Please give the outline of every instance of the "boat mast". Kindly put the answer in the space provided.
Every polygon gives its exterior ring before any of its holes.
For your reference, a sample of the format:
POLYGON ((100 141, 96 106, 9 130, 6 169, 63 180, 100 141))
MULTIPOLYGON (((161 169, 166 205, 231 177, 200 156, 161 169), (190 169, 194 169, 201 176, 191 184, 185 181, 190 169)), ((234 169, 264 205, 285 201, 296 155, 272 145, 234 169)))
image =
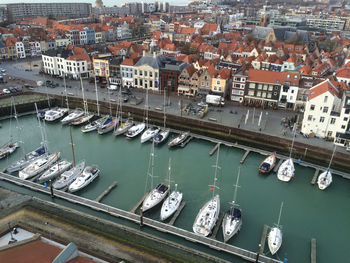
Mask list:
POLYGON ((110 115, 112 118, 112 111, 111 104, 110 95, 109 82, 108 78, 106 78, 107 82, 107 89, 108 97, 109 105, 110 115))
POLYGON ((97 115, 100 116, 100 107, 98 97, 98 92, 97 88, 96 75, 94 78, 95 85, 96 99, 97 111, 97 115))
POLYGON ((165 112, 166 100, 166 90, 164 86, 164 95, 163 110, 163 120, 164 124, 163 125, 165 130, 166 124, 166 116, 165 112))
POLYGON ((70 136, 72 149, 73 159, 74 168, 76 166, 75 155, 74 149, 74 145, 72 135, 72 129, 70 125, 70 136))
POLYGON ((69 111, 69 105, 67 92, 66 85, 65 74, 63 74, 64 86, 65 95, 66 99, 66 104, 69 111))
POLYGON ((277 227, 280 227, 280 220, 283 207, 283 201, 282 201, 279 214, 277 225, 277 227))
POLYGON ((327 175, 328 173, 328 172, 330 169, 330 167, 332 163, 333 159, 336 149, 336 145, 334 145, 333 153, 332 154, 329 164, 327 171, 327 175))
POLYGON ((146 128, 148 128, 148 87, 146 90, 146 101, 145 105, 146 111, 146 128))
POLYGON ((222 169, 218 166, 219 155, 220 149, 220 143, 217 150, 216 166, 215 164, 214 168, 215 166, 214 180, 213 185, 210 185, 211 189, 212 187, 213 192, 212 197, 214 197, 215 193, 215 189, 219 187, 216 186, 217 177, 217 173, 218 169, 222 169))
POLYGON ((80 83, 82 91, 82 95, 84 110, 84 114, 87 115, 88 113, 88 107, 86 99, 85 101, 84 89, 82 79, 80 74, 80 83))
POLYGON ((296 123, 294 123, 293 128, 293 136, 292 143, 290 151, 289 158, 291 158, 293 148, 295 139, 296 127, 296 123))
POLYGON ((14 110, 14 117, 16 121, 17 129, 18 129, 20 142, 23 146, 22 148, 23 154, 25 157, 24 143, 22 139, 22 138, 21 134, 22 136, 21 130, 22 132, 22 127, 19 126, 18 117, 15 104, 14 99, 12 96, 11 99, 13 104, 14 110))
POLYGON ((153 182, 154 184, 153 180, 154 166, 154 142, 152 142, 152 146, 151 157, 151 173, 149 174, 151 178, 151 189, 153 189, 153 182))
POLYGON ((237 191, 237 190, 239 186, 238 184, 239 182, 240 172, 240 168, 241 168, 239 165, 238 172, 235 188, 234 195, 234 196, 232 204, 232 206, 233 208, 236 203, 237 191))
POLYGON ((44 131, 43 133, 43 128, 41 124, 41 121, 39 117, 38 112, 37 103, 35 103, 35 107, 37 115, 38 122, 40 131, 41 132, 42 142, 41 144, 44 146, 45 150, 45 152, 48 152, 47 147, 45 136, 44 131))

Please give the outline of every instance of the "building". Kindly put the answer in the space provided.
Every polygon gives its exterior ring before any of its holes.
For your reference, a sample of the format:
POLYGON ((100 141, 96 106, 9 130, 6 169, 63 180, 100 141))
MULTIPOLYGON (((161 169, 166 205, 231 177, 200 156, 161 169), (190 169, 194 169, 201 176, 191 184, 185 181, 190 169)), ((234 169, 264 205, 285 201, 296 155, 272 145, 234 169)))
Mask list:
POLYGON ((134 66, 140 58, 139 57, 134 59, 128 58, 124 59, 124 60, 120 65, 121 75, 122 81, 122 85, 123 87, 127 87, 129 88, 134 86, 134 76, 133 74, 134 70, 134 66))
POLYGON ((318 28, 323 29, 330 32, 333 31, 340 31, 344 30, 344 28, 346 21, 342 19, 338 18, 316 18, 308 17, 307 20, 307 26, 315 28, 318 28))
POLYGON ((181 73, 183 69, 189 65, 188 63, 182 61, 178 61, 173 57, 167 57, 164 63, 164 65, 161 69, 161 90, 166 90, 167 94, 170 94, 170 92, 176 92, 177 94, 178 88, 178 78, 181 73))
POLYGON ((350 95, 349 91, 345 91, 346 87, 344 84, 327 79, 320 83, 310 89, 310 94, 307 102, 305 108, 301 131, 305 134, 312 135, 322 138, 335 139, 336 143, 349 146, 350 136, 350 95))
POLYGON ((241 70, 236 71, 232 77, 232 82, 230 94, 230 100, 242 103, 244 99, 244 93, 248 76, 248 70, 243 69, 241 70))
POLYGON ((3 24, 7 23, 8 21, 8 13, 7 6, 3 4, 1 4, 0 7, 0 25, 3 24))
POLYGON ((93 57, 93 64, 94 76, 95 76, 97 81, 103 84, 107 84, 107 80, 108 80, 110 75, 109 68, 109 62, 112 57, 110 53, 105 53, 107 54, 98 54, 97 56, 93 57))
POLYGON ((182 70, 182 71, 178 78, 178 94, 180 95, 195 96, 196 94, 196 88, 192 85, 197 85, 197 91, 198 89, 198 82, 197 84, 193 84, 193 78, 192 78, 196 71, 195 67, 191 64, 182 70))
POLYGON ((23 42, 19 41, 17 41, 15 45, 16 47, 16 51, 18 58, 25 58, 26 56, 26 54, 23 42))
POLYGON ((211 92, 214 94, 219 95, 223 97, 225 97, 227 93, 229 86, 231 82, 231 71, 232 70, 223 68, 219 70, 218 70, 216 75, 212 78, 211 92))
POLYGON ((92 12, 92 5, 88 3, 17 3, 15 4, 7 4, 8 16, 9 21, 13 22, 27 18, 46 17, 60 18, 61 17, 73 18, 84 17, 88 17, 92 12))
POLYGON ((115 85, 119 87, 121 87, 122 83, 121 71, 121 67, 120 66, 123 60, 123 57, 121 56, 115 56, 117 57, 112 57, 109 61, 109 82, 111 85, 115 85))

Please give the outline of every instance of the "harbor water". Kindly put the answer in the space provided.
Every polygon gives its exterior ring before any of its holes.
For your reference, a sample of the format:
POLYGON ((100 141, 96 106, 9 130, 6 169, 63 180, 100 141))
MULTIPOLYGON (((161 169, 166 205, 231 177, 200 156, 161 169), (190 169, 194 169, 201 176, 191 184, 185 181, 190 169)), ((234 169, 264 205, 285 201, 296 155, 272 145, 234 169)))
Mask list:
MULTIPOLYGON (((264 224, 271 226, 277 223, 280 205, 285 202, 280 222, 283 227, 283 243, 275 258, 282 259, 287 258, 289 262, 310 262, 310 240, 314 237, 317 241, 317 263, 340 262, 348 262, 347 252, 350 248, 350 229, 347 225, 350 218, 349 200, 350 196, 350 181, 334 175, 332 185, 324 191, 319 190, 316 185, 310 185, 315 170, 296 165, 295 177, 288 183, 278 181, 275 173, 265 176, 259 175, 257 168, 265 156, 255 153, 250 153, 244 163, 239 164, 244 153, 242 150, 220 146, 218 182, 222 213, 229 209, 233 197, 238 168, 241 164, 241 171, 237 198, 237 202, 242 210, 243 224, 241 231, 228 242, 231 244, 252 251, 257 251, 264 224)), ((140 144, 140 137, 128 140, 123 135, 116 137, 111 134, 99 135, 95 132, 83 134, 77 126, 72 128, 76 161, 85 160, 88 165, 97 165, 101 170, 101 176, 90 185, 76 194, 91 199, 97 198, 108 186, 117 180, 118 184, 101 202, 125 210, 131 210, 150 188, 150 180, 147 176, 150 157, 151 143, 140 144)), ((168 161, 171 157, 171 178, 182 192, 186 205, 175 223, 177 227, 192 231, 192 224, 200 208, 213 194, 209 187, 213 183, 217 151, 212 157, 209 153, 215 145, 209 142, 194 139, 184 148, 168 149, 166 144, 155 147, 154 170, 154 184, 167 181, 168 161)), ((72 160, 69 126, 63 126, 59 123, 46 123, 49 152, 60 151, 63 159, 72 160)), ((34 116, 19 117, 22 145, 27 153, 40 145, 41 138, 37 120, 34 116)), ((1 145, 9 140, 10 134, 17 140, 19 131, 14 120, 1 121, 0 141, 1 145)), ((0 161, 1 169, 24 155, 20 147, 15 153, 8 158, 0 161)), ((239 259, 203 247, 203 251, 234 262, 244 262, 239 259)), ((159 207, 144 216, 159 220, 159 207)), ((216 238, 223 241, 221 227, 216 238)), ((265 254, 270 257, 266 241, 265 254)), ((163 233, 158 234, 164 238, 163 233)), ((157 234, 156 230, 151 232, 157 234)))

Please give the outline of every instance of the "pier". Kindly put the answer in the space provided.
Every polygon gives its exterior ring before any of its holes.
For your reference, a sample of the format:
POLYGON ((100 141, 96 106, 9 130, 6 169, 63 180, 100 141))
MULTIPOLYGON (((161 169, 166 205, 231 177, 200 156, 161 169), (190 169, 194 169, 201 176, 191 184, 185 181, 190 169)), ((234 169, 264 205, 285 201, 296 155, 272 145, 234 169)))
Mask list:
POLYGON ((284 160, 283 159, 279 159, 279 163, 278 161, 277 166, 276 164, 273 170, 274 173, 278 173, 277 172, 279 168, 283 162, 284 160))
MULTIPOLYGON (((200 236, 192 232, 179 228, 145 217, 143 217, 143 225, 175 236, 183 238, 191 242, 201 244, 213 249, 237 256, 250 262, 254 262, 258 253, 218 241, 214 239, 200 236)), ((98 211, 139 224, 140 220, 140 216, 136 214, 85 198, 73 194, 55 190, 54 192, 55 198, 59 198, 66 201, 87 207, 94 210, 98 211)), ((33 182, 20 179, 20 178, 3 173, 0 173, 0 180, 2 180, 46 194, 50 195, 50 190, 42 185, 33 182)), ((260 255, 259 262, 266 263, 282 263, 282 261, 264 256, 265 255, 260 255)))
POLYGON ((184 142, 180 144, 180 147, 183 148, 193 139, 193 136, 189 136, 184 142))
POLYGON ((182 211, 186 204, 186 202, 184 201, 182 201, 179 207, 176 211, 172 218, 169 222, 168 224, 170 225, 174 225, 175 222, 178 217, 182 211))
POLYGON ((261 245, 259 253, 262 254, 264 254, 266 240, 267 236, 268 226, 266 225, 264 225, 261 238, 260 245, 261 245))
POLYGON ((112 189, 117 186, 117 181, 114 181, 110 186, 95 199, 96 202, 100 202, 107 194, 109 194, 112 189))
POLYGON ((250 150, 246 150, 246 151, 241 160, 240 161, 240 162, 242 165, 250 152, 250 150))
POLYGON ((212 232, 211 238, 216 239, 216 237, 222 223, 224 217, 224 213, 222 211, 219 215, 218 219, 214 228, 212 232))
POLYGON ((311 240, 311 263, 316 263, 316 240, 317 239, 313 238, 311 240))
POLYGON ((314 175, 312 179, 311 183, 313 186, 316 182, 319 174, 320 169, 316 168, 314 175))
POLYGON ((148 191, 136 204, 130 211, 130 212, 135 214, 135 213, 137 210, 141 205, 148 194, 148 191))
POLYGON ((212 156, 216 151, 220 145, 220 143, 217 143, 213 149, 209 152, 209 155, 212 156))

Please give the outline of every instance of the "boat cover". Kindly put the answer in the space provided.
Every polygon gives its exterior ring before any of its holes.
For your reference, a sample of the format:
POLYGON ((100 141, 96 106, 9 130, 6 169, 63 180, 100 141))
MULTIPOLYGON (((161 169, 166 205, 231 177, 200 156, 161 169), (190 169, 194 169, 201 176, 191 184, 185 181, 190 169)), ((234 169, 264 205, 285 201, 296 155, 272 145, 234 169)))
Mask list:
POLYGON ((166 190, 167 192, 168 187, 166 185, 162 184, 158 184, 156 188, 159 192, 164 193, 166 190))
POLYGON ((260 168, 260 169, 264 171, 268 171, 270 168, 270 164, 268 163, 263 163, 260 168))

